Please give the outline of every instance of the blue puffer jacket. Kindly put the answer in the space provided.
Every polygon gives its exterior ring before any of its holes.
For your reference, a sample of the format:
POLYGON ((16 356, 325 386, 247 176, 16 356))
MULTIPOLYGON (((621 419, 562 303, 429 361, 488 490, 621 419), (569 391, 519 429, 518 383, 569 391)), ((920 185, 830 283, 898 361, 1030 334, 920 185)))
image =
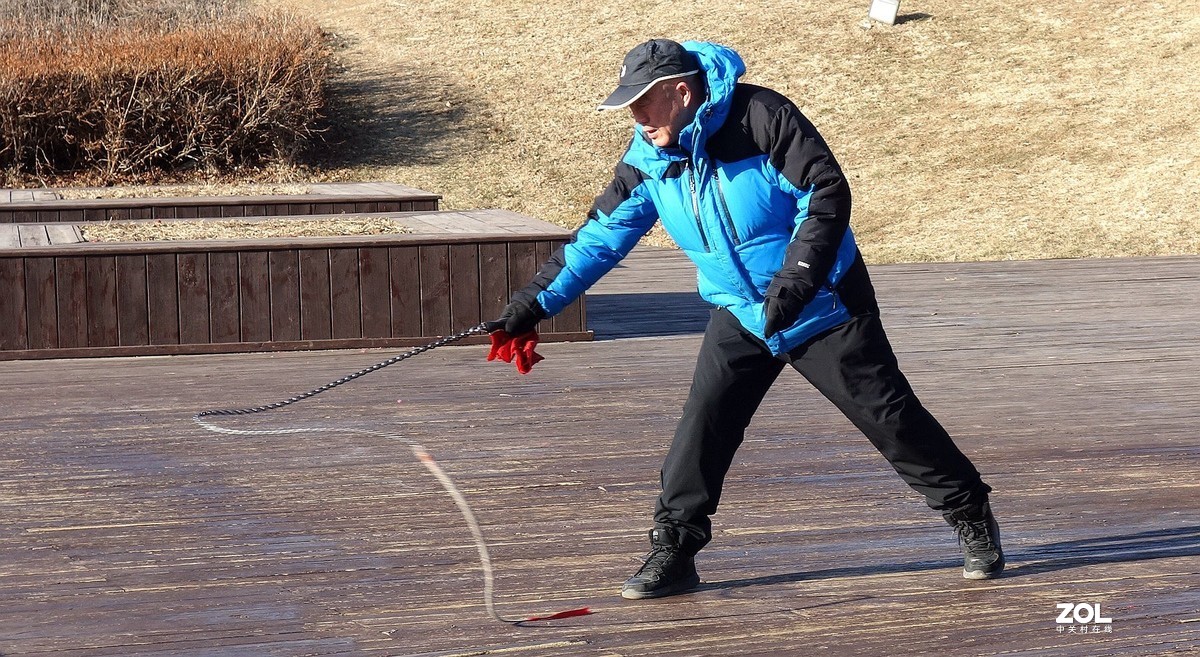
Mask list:
POLYGON ((660 149, 647 140, 639 126, 606 191, 597 198, 588 219, 541 270, 531 285, 520 293, 535 297, 549 316, 559 312, 616 265, 657 221, 697 266, 699 295, 714 305, 728 308, 748 331, 763 339, 765 297, 786 286, 807 301, 795 324, 764 340, 773 353, 787 352, 819 333, 847 321, 852 314, 839 296, 838 284, 859 257, 849 225, 850 195, 844 176, 821 137, 793 103, 771 90, 737 82, 746 69, 739 55, 729 48, 711 43, 686 42, 682 45, 697 56, 706 75, 708 93, 693 122, 681 131, 678 148, 660 149))

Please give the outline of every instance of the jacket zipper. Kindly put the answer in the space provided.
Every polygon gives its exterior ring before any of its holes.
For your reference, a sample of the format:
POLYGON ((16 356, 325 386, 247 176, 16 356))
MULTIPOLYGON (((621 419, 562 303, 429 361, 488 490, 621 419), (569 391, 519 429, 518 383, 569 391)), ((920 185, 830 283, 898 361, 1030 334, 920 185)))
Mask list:
POLYGON ((727 204, 726 200, 720 180, 718 172, 714 169, 713 175, 718 197, 726 218, 728 227, 730 231, 734 245, 740 245, 740 240, 731 213, 727 204))
POLYGON ((689 185, 696 224, 703 246, 705 252, 710 252, 710 246, 701 221, 700 211, 694 167, 693 167, 690 159, 685 161, 684 165, 686 170, 688 171, 689 185))
POLYGON ((829 290, 833 300, 833 311, 836 312, 839 307, 839 296, 837 290, 835 286, 827 282, 824 287, 829 290))

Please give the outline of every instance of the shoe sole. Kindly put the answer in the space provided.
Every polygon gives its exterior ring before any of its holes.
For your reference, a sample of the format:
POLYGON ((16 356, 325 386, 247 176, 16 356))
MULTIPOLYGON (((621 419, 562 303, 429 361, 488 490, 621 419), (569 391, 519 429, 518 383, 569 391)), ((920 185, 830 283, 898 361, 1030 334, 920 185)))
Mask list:
POLYGON ((1000 576, 1003 570, 998 570, 993 572, 977 571, 969 571, 964 569, 963 574, 963 578, 971 580, 981 580, 994 579, 1000 576))
POLYGON ((650 599, 670 596, 685 593, 691 591, 699 586, 701 581, 698 575, 692 580, 688 580, 677 585, 652 591, 640 591, 632 589, 622 589, 621 594, 621 598, 632 600, 650 599))

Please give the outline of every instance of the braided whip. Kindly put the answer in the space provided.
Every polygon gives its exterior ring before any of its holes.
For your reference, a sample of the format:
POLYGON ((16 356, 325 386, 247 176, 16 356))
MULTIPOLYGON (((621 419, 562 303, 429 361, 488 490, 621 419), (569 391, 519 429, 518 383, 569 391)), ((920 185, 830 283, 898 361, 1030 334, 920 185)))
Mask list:
POLYGON ((489 550, 476 517, 468 502, 451 479, 423 446, 406 436, 369 430, 337 427, 303 427, 261 430, 232 429, 216 425, 205 419, 222 416, 243 416, 281 408, 322 393, 365 375, 379 370, 416 355, 457 341, 472 335, 488 333, 486 322, 455 334, 446 336, 432 343, 417 347, 299 395, 273 403, 249 408, 208 410, 197 412, 192 420, 204 429, 217 433, 248 436, 277 435, 329 431, 394 438, 405 442, 419 461, 439 482, 458 507, 475 541, 484 578, 483 601, 489 616, 500 622, 514 624, 579 616, 593 613, 586 607, 546 615, 521 618, 505 618, 496 611, 493 598, 494 576, 489 550))

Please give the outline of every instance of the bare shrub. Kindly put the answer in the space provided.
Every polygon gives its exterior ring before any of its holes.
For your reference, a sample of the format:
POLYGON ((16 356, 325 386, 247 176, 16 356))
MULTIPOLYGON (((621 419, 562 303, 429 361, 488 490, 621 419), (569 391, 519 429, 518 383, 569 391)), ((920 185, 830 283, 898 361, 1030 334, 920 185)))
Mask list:
MULTIPOLYGON (((9 180, 72 173, 90 173, 102 181, 122 180, 152 172, 196 168, 221 170, 243 165, 291 159, 311 134, 323 105, 328 56, 324 35, 316 25, 280 14, 225 13, 216 21, 195 20, 198 15, 175 12, 177 23, 168 29, 145 18, 113 21, 96 28, 14 33, 0 39, 0 168, 9 180)), ((132 3, 92 1, 92 18, 108 16, 105 11, 131 11, 132 3)), ((227 11, 229 3, 211 0, 208 5, 192 3, 193 11, 227 11)), ((137 3, 143 13, 157 11, 171 3, 137 3)), ((51 13, 54 3, 60 0, 41 0, 41 9, 51 13)), ((72 14, 67 20, 82 20, 81 15, 72 14)))
POLYGON ((107 28, 120 24, 140 24, 145 27, 166 30, 189 24, 212 21, 245 13, 247 0, 6 0, 0 7, 0 38, 17 34, 60 34, 64 32, 85 31, 107 28))

